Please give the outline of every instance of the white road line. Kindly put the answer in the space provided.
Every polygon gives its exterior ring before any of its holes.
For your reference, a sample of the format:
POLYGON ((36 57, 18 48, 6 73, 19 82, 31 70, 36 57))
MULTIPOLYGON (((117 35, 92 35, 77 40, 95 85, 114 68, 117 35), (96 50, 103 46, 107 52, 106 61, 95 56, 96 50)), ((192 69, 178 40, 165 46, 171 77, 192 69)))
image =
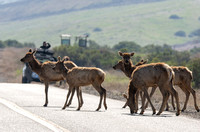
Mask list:
POLYGON ((60 126, 59 126, 56 124, 43 118, 36 115, 28 111, 23 109, 17 105, 11 102, 4 99, 0 98, 0 103, 4 104, 6 106, 16 112, 29 118, 41 124, 46 127, 55 132, 68 132, 70 131, 66 129, 60 126))

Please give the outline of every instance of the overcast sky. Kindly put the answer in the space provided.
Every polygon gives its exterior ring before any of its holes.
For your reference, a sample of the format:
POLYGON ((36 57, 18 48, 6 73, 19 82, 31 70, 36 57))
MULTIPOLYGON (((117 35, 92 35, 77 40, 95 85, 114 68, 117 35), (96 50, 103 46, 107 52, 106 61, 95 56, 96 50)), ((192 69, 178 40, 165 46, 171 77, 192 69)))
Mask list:
POLYGON ((18 1, 21 1, 19 0, 0 0, 0 4, 6 4, 18 1))

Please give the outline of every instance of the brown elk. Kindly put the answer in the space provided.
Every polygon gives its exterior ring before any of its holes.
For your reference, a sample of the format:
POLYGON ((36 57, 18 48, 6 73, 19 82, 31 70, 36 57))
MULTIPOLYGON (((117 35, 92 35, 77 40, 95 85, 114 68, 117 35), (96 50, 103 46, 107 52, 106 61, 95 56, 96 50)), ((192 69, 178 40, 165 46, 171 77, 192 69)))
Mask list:
MULTIPOLYGON (((163 99, 161 107, 157 115, 159 115, 163 112, 164 108, 165 107, 170 94, 171 93, 175 98, 176 99, 177 111, 176 115, 178 116, 180 113, 180 108, 178 94, 174 88, 172 82, 174 77, 174 73, 171 67, 164 63, 150 63, 152 64, 148 64, 142 65, 138 67, 133 71, 129 85, 128 96, 128 105, 130 108, 132 114, 136 109, 135 109, 137 105, 136 98, 136 93, 141 90, 143 91, 152 108, 153 112, 154 115, 155 113, 155 109, 152 103, 151 102, 149 95, 147 91, 147 88, 150 87, 157 85, 159 88, 163 96, 163 99)), ((143 114, 144 112, 144 99, 142 102, 142 109, 140 114, 143 114)))
MULTIPOLYGON (((153 114, 155 114, 155 109, 150 100, 150 98, 146 89, 149 87, 152 87, 156 85, 160 87, 159 88, 163 96, 163 101, 160 109, 157 115, 159 115, 161 114, 168 99, 170 93, 175 96, 176 101, 177 105, 177 113, 175 114, 179 115, 180 114, 179 107, 179 101, 178 94, 173 87, 172 82, 172 81, 174 74, 173 70, 166 64, 162 63, 156 63, 154 64, 150 64, 142 65, 138 67, 132 72, 131 79, 129 86, 129 92, 128 103, 131 110, 131 112, 135 112, 136 108, 137 105, 133 105, 131 101, 133 99, 135 100, 134 104, 138 104, 137 103, 135 96, 137 90, 138 93, 138 90, 142 90, 150 103, 151 106, 153 111, 153 114), (136 78, 139 77, 140 79, 136 78), (160 76, 159 78, 157 77, 160 76)), ((123 53, 119 52, 119 55, 122 56, 123 61, 125 70, 131 72, 131 67, 130 63, 132 63, 130 59, 134 54, 135 53, 123 53)), ((144 110, 144 99, 146 98, 143 98, 142 101, 142 109, 141 114, 143 114, 144 110)))
MULTIPOLYGON (((192 73, 187 67, 179 66, 173 66, 170 68, 172 68, 175 74, 175 79, 174 77, 173 85, 176 85, 180 87, 185 94, 186 95, 186 99, 184 105, 183 109, 182 107, 182 112, 186 109, 190 94, 191 93, 192 93, 194 101, 194 106, 198 113, 200 111, 197 105, 196 97, 196 93, 195 90, 193 90, 191 86, 192 80, 192 73)), ((125 61, 123 61, 127 63, 123 65, 126 66, 124 69, 125 72, 130 72, 133 71, 129 69, 134 69, 134 67, 130 58, 135 54, 133 53, 120 53, 119 51, 119 55, 125 56, 125 61)), ((152 86, 152 90, 150 94, 150 98, 153 95, 156 89, 156 86, 154 86, 153 88, 152 86)), ((175 108, 173 99, 173 95, 171 95, 172 97, 172 105, 175 110, 175 108)), ((148 103, 148 101, 145 106, 145 108, 147 107, 148 103)), ((167 106, 166 110, 168 110, 168 104, 167 102, 167 106)), ((121 65, 124 66, 121 64, 120 64, 119 63, 118 68, 121 65)), ((136 65, 141 64, 142 64, 142 62, 141 62, 136 65)))
MULTIPOLYGON (((48 61, 43 63, 41 63, 35 58, 34 53, 37 51, 33 51, 33 53, 31 49, 26 54, 21 60, 22 62, 27 63, 28 63, 32 70, 39 75, 41 81, 44 82, 45 86, 45 102, 44 106, 46 107, 48 104, 48 93, 49 83, 53 81, 59 81, 64 80, 62 74, 55 72, 52 68, 55 66, 56 62, 52 62, 48 61)), ((78 67, 71 61, 65 61, 65 66, 69 68, 70 69, 74 67, 78 67)), ((72 95, 69 104, 70 105, 73 96, 72 95)), ((74 92, 75 88, 73 91, 74 92)), ((73 93, 71 94, 73 95, 73 93)))
POLYGON ((191 86, 192 80, 193 76, 192 78, 192 73, 187 67, 179 66, 172 66, 172 68, 175 74, 175 78, 173 84, 179 86, 185 94, 186 96, 186 98, 183 109, 181 110, 184 111, 186 109, 190 94, 191 93, 192 93, 194 101, 194 106, 198 113, 200 111, 197 105, 196 98, 196 94, 195 90, 193 90, 191 86))
MULTIPOLYGON (((113 66, 113 69, 117 70, 118 69, 122 71, 128 78, 132 78, 131 77, 132 72, 136 69, 136 67, 147 63, 147 61, 144 61, 142 60, 135 65, 134 66, 130 60, 131 63, 129 63, 130 67, 129 70, 128 70, 124 68, 124 64, 122 60, 119 60, 117 64, 113 66)), ((156 86, 152 87, 152 90, 150 94, 150 98, 151 98, 156 89, 156 86)), ((127 105, 127 101, 126 102, 122 108, 125 108, 127 105)), ((140 92, 140 96, 142 100, 142 93, 140 90, 139 94, 140 92)), ((146 109, 148 105, 148 101, 145 106, 146 109)), ((124 93, 123 96, 127 99, 127 97, 124 93)))
MULTIPOLYGON (((75 67, 71 69, 68 69, 64 64, 64 60, 61 61, 59 57, 58 60, 54 68, 53 69, 57 72, 62 73, 62 74, 69 86, 69 91, 72 89, 76 88, 74 87, 86 86, 92 84, 93 87, 97 90, 100 95, 100 100, 98 108, 95 110, 98 111, 101 107, 102 100, 104 97, 104 105, 105 109, 107 109, 106 98, 106 90, 101 86, 105 78, 105 72, 102 70, 98 68, 94 67, 75 67)), ((69 96, 67 94, 67 98, 63 108, 64 110, 66 107, 67 101, 69 96)), ((78 97, 78 100, 79 105, 77 110, 80 110, 81 107, 79 99, 78 97)), ((79 94, 79 92, 76 93, 79 94)), ((76 96, 79 97, 79 96, 78 95, 76 96)))

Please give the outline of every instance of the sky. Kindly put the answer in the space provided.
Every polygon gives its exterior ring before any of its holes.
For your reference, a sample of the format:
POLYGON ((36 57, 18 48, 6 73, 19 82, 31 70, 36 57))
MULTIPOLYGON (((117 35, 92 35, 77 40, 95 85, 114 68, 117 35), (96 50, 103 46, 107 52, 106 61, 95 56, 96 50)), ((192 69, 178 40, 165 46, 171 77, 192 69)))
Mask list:
POLYGON ((11 3, 18 1, 21 1, 19 0, 0 0, 0 5, 11 3))

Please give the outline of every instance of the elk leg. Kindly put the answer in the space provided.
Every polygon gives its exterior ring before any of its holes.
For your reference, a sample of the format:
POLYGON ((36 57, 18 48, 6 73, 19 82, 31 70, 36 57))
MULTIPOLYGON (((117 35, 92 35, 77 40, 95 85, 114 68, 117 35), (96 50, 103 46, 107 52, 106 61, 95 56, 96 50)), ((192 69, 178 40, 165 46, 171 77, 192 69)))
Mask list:
POLYGON ((101 107, 103 97, 103 93, 104 94, 102 89, 100 85, 99 86, 94 83, 93 85, 92 83, 93 86, 98 92, 100 96, 100 99, 98 107, 96 110, 96 111, 100 111, 99 110, 101 107))
POLYGON ((104 106, 105 110, 107 110, 106 97, 106 91, 101 85, 102 92, 103 90, 104 100, 104 106))
POLYGON ((77 94, 78 102, 78 106, 77 110, 79 111, 81 107, 80 94, 79 87, 76 87, 77 94))
POLYGON ((163 98, 162 104, 158 113, 156 114, 159 115, 163 112, 164 108, 166 105, 167 101, 169 97, 169 92, 165 91, 166 92, 162 92, 163 98))
MULTIPOLYGON (((153 114, 153 116, 156 112, 156 110, 153 105, 150 99, 148 92, 146 88, 143 88, 144 94, 146 97, 152 108, 153 114)), ((144 110, 144 107, 143 108, 144 110)))
POLYGON ((175 98, 176 99, 177 111, 176 116, 180 115, 180 107, 178 94, 174 88, 173 87, 172 83, 171 81, 170 89, 169 89, 172 94, 175 98))
POLYGON ((144 107, 145 101, 146 97, 145 99, 145 94, 144 94, 141 99, 142 103, 140 115, 143 115, 144 111, 144 107))
POLYGON ((69 101, 67 105, 66 104, 67 107, 71 105, 73 97, 75 92, 75 87, 73 90, 72 88, 72 93, 69 101))
POLYGON ((66 101, 62 109, 65 109, 67 106, 68 99, 70 94, 71 94, 71 89, 72 91, 73 87, 69 86, 69 90, 67 96, 66 101))
POLYGON ((190 85, 189 87, 189 91, 192 93, 194 100, 194 104, 195 108, 197 111, 198 113, 200 111, 197 105, 196 98, 196 94, 195 90, 192 89, 190 85))
POLYGON ((171 93, 172 106, 175 111, 174 97, 171 93))
POLYGON ((48 103, 48 93, 49 83, 47 82, 45 82, 45 104, 42 106, 47 107, 48 103))
POLYGON ((82 91, 80 87, 79 88, 80 95, 81 103, 81 108, 83 104, 84 103, 82 95, 82 91))
POLYGON ((122 108, 126 108, 127 104, 127 100, 126 102, 122 108))
MULTIPOLYGON (((152 97, 157 87, 152 87, 152 88, 150 95, 150 99, 152 97)), ((145 110, 148 106, 148 100, 145 105, 145 110)))

